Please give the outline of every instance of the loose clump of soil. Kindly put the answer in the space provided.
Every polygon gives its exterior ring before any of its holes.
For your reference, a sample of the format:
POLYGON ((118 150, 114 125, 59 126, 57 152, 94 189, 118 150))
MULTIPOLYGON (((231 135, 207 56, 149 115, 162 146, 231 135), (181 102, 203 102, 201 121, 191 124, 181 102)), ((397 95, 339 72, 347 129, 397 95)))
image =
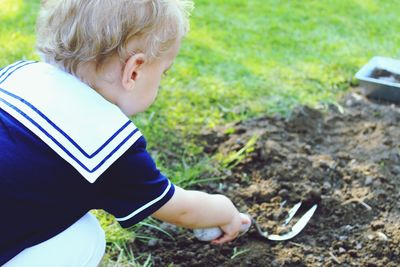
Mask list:
POLYGON ((371 77, 377 79, 395 83, 400 83, 400 75, 389 71, 384 69, 383 69, 378 68, 374 69, 371 75, 371 77))
POLYGON ((234 166, 231 172, 219 183, 203 185, 200 189, 213 193, 227 194, 241 210, 250 213, 268 231, 277 233, 290 207, 301 200, 308 204, 319 203, 318 209, 305 229, 294 239, 284 242, 274 242, 261 239, 254 229, 230 244, 218 246, 200 242, 193 238, 191 232, 166 225, 161 226, 176 239, 151 229, 144 229, 147 233, 160 238, 144 243, 136 242, 130 245, 135 254, 151 253, 154 266, 209 266, 400 266, 400 108, 393 105, 382 105, 371 102, 354 93, 344 99, 343 108, 332 106, 324 110, 317 110, 306 107, 296 107, 288 119, 278 117, 264 117, 242 122, 216 130, 205 135, 208 150, 211 155, 218 153, 228 159, 248 144, 239 161, 234 158, 226 164, 234 166), (249 140, 255 141, 250 147, 249 140))

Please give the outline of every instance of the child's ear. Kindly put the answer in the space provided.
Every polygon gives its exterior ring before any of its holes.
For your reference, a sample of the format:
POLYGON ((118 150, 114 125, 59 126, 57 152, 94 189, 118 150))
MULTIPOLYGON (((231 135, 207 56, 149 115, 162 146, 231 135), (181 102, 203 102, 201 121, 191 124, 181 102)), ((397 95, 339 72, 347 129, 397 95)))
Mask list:
POLYGON ((132 90, 135 86, 136 82, 140 75, 142 65, 145 63, 145 55, 142 53, 137 53, 139 54, 135 54, 128 58, 123 69, 122 76, 122 84, 125 90, 132 90))

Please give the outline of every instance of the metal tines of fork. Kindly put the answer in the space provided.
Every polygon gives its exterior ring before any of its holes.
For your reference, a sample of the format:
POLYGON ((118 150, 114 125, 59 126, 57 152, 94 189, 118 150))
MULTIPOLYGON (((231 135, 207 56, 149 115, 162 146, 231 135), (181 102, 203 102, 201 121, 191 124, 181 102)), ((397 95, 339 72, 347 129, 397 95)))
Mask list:
MULTIPOLYGON (((261 228, 259 224, 252 218, 252 223, 255 227, 259 235, 269 240, 276 241, 283 241, 291 239, 297 235, 302 231, 309 221, 315 212, 317 208, 318 204, 314 204, 296 223, 296 224, 291 227, 291 230, 286 233, 281 235, 273 234, 269 234, 268 232, 264 232, 261 228)), ((298 202, 290 211, 289 209, 288 215, 284 222, 283 226, 287 226, 293 218, 302 204, 302 202, 298 202)))

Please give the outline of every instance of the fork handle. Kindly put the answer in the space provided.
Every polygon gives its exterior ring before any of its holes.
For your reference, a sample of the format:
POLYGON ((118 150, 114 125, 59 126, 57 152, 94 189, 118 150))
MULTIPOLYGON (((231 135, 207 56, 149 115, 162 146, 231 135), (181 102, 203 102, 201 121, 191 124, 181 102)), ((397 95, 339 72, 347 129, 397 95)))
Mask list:
MULTIPOLYGON (((198 240, 203 241, 211 241, 216 239, 222 235, 223 231, 218 227, 214 227, 210 228, 204 228, 194 229, 193 231, 194 235, 198 240)), ((241 225, 240 230, 242 234, 247 232, 249 229, 252 223, 251 217, 247 214, 242 213, 239 215, 244 216, 251 218, 250 219, 250 223, 244 224, 241 225)))

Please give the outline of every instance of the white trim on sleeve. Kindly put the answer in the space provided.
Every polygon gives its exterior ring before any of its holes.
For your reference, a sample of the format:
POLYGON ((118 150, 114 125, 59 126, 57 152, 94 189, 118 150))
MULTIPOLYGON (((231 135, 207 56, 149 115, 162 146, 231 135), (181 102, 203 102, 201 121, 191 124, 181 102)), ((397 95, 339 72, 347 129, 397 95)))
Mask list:
POLYGON ((171 187, 171 183, 168 179, 168 185, 167 187, 161 195, 155 199, 149 202, 143 206, 124 217, 120 218, 116 218, 117 221, 122 222, 120 221, 125 221, 130 219, 138 214, 151 206, 162 199, 169 191, 171 187))

